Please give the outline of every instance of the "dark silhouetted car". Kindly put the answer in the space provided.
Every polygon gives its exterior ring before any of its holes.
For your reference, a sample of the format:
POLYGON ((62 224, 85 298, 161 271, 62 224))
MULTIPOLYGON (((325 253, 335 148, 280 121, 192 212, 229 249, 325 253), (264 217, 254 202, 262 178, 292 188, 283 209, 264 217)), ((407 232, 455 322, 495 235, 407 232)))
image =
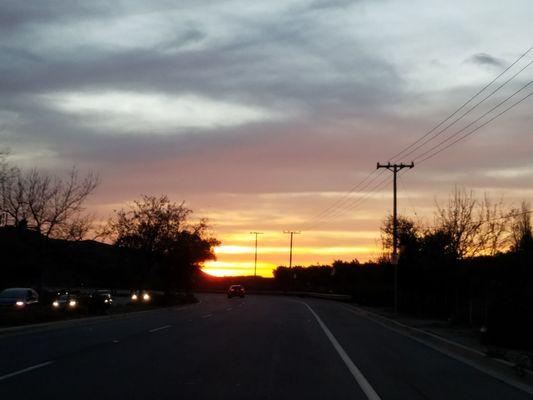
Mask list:
POLYGON ((231 298, 237 296, 243 298, 245 295, 245 290, 243 286, 241 285, 232 285, 228 290, 228 298, 231 298))
POLYGON ((111 291, 107 290, 96 290, 90 294, 89 306, 91 311, 104 312, 113 305, 113 299, 111 293, 111 291))
POLYGON ((0 306, 9 307, 13 307, 19 309, 23 309, 27 307, 38 303, 39 297, 36 291, 30 288, 9 288, 3 290, 0 294, 0 306))

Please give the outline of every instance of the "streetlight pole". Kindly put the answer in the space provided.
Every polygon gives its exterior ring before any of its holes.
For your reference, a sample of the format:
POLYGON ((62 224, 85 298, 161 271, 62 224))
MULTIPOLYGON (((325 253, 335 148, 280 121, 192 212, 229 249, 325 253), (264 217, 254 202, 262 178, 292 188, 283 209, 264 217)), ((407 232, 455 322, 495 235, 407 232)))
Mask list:
POLYGON ((249 233, 255 235, 255 250, 254 269, 254 277, 258 276, 257 275, 257 264, 258 246, 258 235, 263 234, 262 232, 251 232, 249 233))

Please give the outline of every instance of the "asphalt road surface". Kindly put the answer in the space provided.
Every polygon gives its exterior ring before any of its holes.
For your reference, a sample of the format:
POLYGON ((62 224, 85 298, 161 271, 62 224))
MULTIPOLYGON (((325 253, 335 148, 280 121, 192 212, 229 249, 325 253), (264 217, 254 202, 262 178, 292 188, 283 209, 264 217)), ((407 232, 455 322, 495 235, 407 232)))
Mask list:
POLYGON ((28 332, 0 337, 0 399, 328 399, 531 399, 529 395, 473 368, 409 338, 353 313, 344 304, 323 300, 265 296, 227 299, 224 295, 204 294, 198 296, 202 303, 186 307, 163 309, 131 315, 121 319, 107 319, 53 328, 43 332, 28 332))

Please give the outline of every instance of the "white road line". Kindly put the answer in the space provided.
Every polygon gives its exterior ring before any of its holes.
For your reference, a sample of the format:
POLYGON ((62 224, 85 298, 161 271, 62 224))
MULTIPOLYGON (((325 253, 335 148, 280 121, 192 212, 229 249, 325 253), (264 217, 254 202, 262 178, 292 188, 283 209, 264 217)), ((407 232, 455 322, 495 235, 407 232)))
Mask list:
POLYGON ((225 309, 227 310, 225 311, 230 311, 233 309, 230 307, 225 309))
POLYGON ((152 333, 162 330, 167 329, 171 327, 171 325, 166 325, 161 327, 160 327, 149 330, 150 333, 152 333))
POLYGON ((300 302, 305 305, 313 315, 322 329, 345 364, 358 384, 369 400, 381 400, 381 399, 359 369, 353 362, 340 344, 325 324, 312 308, 306 303, 300 302))
POLYGON ((21 374, 47 366, 53 363, 53 361, 50 361, 32 366, 21 370, 14 372, 1 376, 0 377, 0 381, 8 379, 21 374))
MULTIPOLYGON (((354 309, 348 308, 344 308, 348 311, 360 318, 364 318, 391 331, 408 338, 458 361, 463 363, 515 388, 519 389, 529 394, 533 395, 533 390, 531 386, 516 379, 509 379, 509 377, 499 372, 493 370, 476 361, 443 348, 443 347, 423 339, 418 338, 411 334, 394 327, 390 326, 370 315, 374 313, 363 310, 367 315, 357 313, 354 309)), ((406 325, 406 329, 413 329, 422 333, 425 333, 425 331, 410 327, 406 325)), ((441 337, 437 335, 430 335, 437 339, 441 339, 441 337)), ((498 362, 502 362, 504 360, 495 360, 498 362)), ((465 348, 471 351, 473 350, 467 347, 465 348)), ((396 325, 402 325, 404 324, 398 323, 396 325)), ((445 340, 444 342, 448 343, 449 341, 445 340)), ((466 346, 458 346, 462 348, 466 346)), ((478 351, 472 351, 475 353, 478 351)))
POLYGON ((209 314, 202 316, 202 318, 208 318, 212 317, 213 314, 209 314))
MULTIPOLYGON (((481 356, 485 357, 487 355, 482 352, 472 348, 453 341, 447 339, 443 337, 424 330, 420 329, 404 324, 400 322, 366 310, 361 310, 363 314, 360 313, 356 310, 348 306, 343 307, 355 315, 359 317, 367 318, 376 323, 391 330, 389 326, 378 320, 376 318, 384 319, 389 322, 411 331, 414 331, 431 337, 439 340, 446 343, 463 349, 481 356), (367 317, 368 315, 373 317, 367 317)), ((508 363, 509 367, 513 364, 508 363)))

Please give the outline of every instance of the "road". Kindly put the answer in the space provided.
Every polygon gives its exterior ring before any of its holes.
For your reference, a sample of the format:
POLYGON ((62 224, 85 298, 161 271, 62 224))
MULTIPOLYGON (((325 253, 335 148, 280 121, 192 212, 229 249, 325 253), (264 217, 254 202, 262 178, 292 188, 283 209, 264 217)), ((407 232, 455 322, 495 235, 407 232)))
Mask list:
POLYGON ((526 399, 531 396, 473 368, 403 335, 355 314, 344 304, 325 300, 251 295, 243 299, 214 294, 201 294, 201 304, 132 314, 120 319, 105 319, 42 331, 8 335, 0 338, 0 399, 296 399, 526 399))

